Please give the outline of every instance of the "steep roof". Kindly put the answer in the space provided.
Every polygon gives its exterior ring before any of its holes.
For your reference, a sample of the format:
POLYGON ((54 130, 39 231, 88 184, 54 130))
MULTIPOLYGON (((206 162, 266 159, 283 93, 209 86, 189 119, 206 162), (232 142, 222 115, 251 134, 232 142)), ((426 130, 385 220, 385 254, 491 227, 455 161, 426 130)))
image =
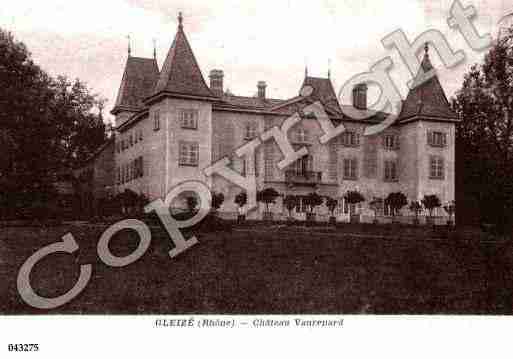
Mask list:
POLYGON ((208 87, 203 77, 190 45, 183 30, 182 17, 180 13, 178 30, 165 60, 158 80, 152 93, 152 97, 161 93, 165 93, 190 96, 204 98, 215 98, 215 96, 208 87))
POLYGON ((159 71, 157 63, 155 59, 142 58, 129 56, 125 68, 121 83, 113 110, 111 112, 114 114, 122 110, 126 110, 136 112, 143 108, 143 99, 150 95, 159 75, 159 71))
POLYGON ((457 115, 452 110, 436 73, 426 81, 422 82, 423 73, 434 69, 429 57, 428 48, 426 44, 425 54, 414 82, 419 84, 409 91, 406 99, 403 104, 400 116, 398 121, 403 121, 413 117, 422 117, 437 118, 451 120, 457 119, 457 115))
POLYGON ((269 109, 275 106, 284 102, 284 100, 278 99, 266 98, 252 97, 240 96, 229 94, 224 94, 221 100, 226 103, 233 106, 260 109, 269 109))
POLYGON ((341 114, 342 112, 335 92, 331 80, 328 78, 320 78, 316 77, 306 76, 301 87, 302 90, 306 85, 311 86, 313 90, 310 96, 313 99, 321 101, 324 106, 333 112, 337 114, 341 114))

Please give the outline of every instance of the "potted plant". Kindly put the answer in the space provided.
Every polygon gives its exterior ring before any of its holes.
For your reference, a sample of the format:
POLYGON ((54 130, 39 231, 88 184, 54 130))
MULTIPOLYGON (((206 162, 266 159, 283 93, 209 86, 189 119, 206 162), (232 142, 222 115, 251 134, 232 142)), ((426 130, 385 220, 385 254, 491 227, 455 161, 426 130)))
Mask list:
POLYGON ((393 223, 397 223, 396 216, 397 213, 408 203, 407 200, 406 196, 401 192, 393 192, 395 193, 390 193, 385 200, 385 204, 389 206, 390 207, 392 211, 393 223))
POLYGON ((370 207, 374 214, 373 224, 377 224, 379 223, 377 217, 378 212, 382 210, 384 201, 383 200, 383 199, 378 197, 374 197, 372 201, 369 204, 370 207))
POLYGON ((330 216, 329 221, 330 224, 336 224, 336 218, 334 214, 334 212, 338 205, 338 201, 335 199, 328 196, 326 198, 326 206, 330 212, 330 216))
POLYGON ((247 196, 246 192, 240 192, 235 196, 234 203, 238 205, 238 213, 237 222, 240 223, 244 222, 246 218, 245 213, 242 208, 246 205, 247 201, 247 196))
POLYGON ((257 194, 257 201, 265 204, 266 208, 266 210, 263 214, 263 219, 271 221, 273 218, 272 212, 270 211, 269 206, 270 204, 274 204, 277 197, 281 196, 280 195, 274 188, 270 187, 260 191, 257 194))
POLYGON ((426 218, 426 223, 429 225, 433 225, 434 223, 433 213, 434 209, 440 207, 441 205, 440 199, 435 195, 425 195, 421 201, 424 207, 428 210, 429 214, 429 218, 426 218))
POLYGON ((423 209, 422 204, 418 201, 411 201, 409 206, 409 210, 415 214, 414 222, 414 225, 419 225, 419 216, 421 213, 423 209))
POLYGON ((312 192, 305 197, 304 200, 307 207, 306 219, 307 223, 311 224, 311 223, 315 222, 316 216, 315 212, 315 208, 320 205, 323 204, 323 199, 320 195, 315 192, 312 192))
POLYGON ((283 200, 283 204, 287 210, 288 212, 288 219, 286 219, 290 222, 294 222, 294 219, 292 215, 292 210, 297 207, 298 202, 298 197, 294 195, 286 195, 283 200))
POLYGON ((455 212, 455 201, 453 200, 443 207, 446 212, 449 216, 449 221, 448 219, 447 224, 449 227, 453 225, 454 223, 452 219, 455 212))
MULTIPOLYGON (((361 193, 357 191, 349 191, 345 194, 344 198, 347 203, 355 205, 364 201, 365 201, 365 199, 361 193)), ((359 223, 360 221, 360 215, 355 213, 351 213, 350 223, 359 223)))

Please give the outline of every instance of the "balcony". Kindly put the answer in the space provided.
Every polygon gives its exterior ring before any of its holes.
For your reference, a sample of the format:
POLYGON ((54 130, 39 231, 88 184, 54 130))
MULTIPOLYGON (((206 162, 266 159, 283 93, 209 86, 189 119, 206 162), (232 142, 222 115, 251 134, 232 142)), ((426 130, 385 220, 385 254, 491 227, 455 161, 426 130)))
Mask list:
POLYGON ((315 186, 321 183, 322 174, 321 172, 307 171, 298 172, 293 170, 285 171, 285 181, 287 185, 291 186, 295 185, 306 186, 315 186))

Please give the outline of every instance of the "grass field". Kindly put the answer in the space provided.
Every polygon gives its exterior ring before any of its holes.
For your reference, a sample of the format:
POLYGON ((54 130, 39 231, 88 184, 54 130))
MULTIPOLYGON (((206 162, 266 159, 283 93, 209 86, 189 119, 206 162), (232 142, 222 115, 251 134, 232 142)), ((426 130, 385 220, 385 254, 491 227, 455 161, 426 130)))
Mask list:
MULTIPOLYGON (((235 230, 231 233, 196 234, 200 243, 173 259, 167 255, 173 244, 160 228, 152 228, 152 243, 147 253, 135 263, 122 268, 111 268, 101 262, 96 253, 96 245, 104 227, 96 226, 3 228, 0 234, 0 314, 53 314, 62 313, 107 314, 164 313, 173 314, 196 313, 267 313, 271 314, 314 313, 431 314, 439 313, 472 314, 490 313, 494 314, 513 313, 513 244, 509 241, 493 242, 433 240, 398 237, 379 238, 347 235, 343 230, 330 234, 294 233, 271 228, 235 230), (52 297, 63 294, 73 286, 78 277, 80 264, 93 264, 93 276, 85 290, 71 302, 52 311, 33 309, 22 301, 16 290, 16 278, 19 268, 27 258, 41 247, 58 241, 67 231, 71 231, 81 247, 74 255, 56 254, 47 257, 36 265, 31 276, 32 287, 42 296, 52 297)), ((126 230, 119 233, 111 243, 112 252, 119 256, 129 254, 138 244, 137 236, 126 230)))

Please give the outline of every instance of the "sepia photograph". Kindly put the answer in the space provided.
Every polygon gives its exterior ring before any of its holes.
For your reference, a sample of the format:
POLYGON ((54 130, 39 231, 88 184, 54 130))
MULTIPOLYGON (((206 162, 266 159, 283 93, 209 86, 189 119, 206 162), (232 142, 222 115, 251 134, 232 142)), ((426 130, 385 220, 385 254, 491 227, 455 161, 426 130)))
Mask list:
MULTIPOLYGON (((7 332, 10 319, 76 320, 90 316, 116 321, 129 316, 152 317, 150 327, 248 328, 342 328, 351 320, 378 320, 382 316, 419 316, 456 320, 468 316, 508 318, 513 312, 513 2, 505 0, 444 0, 202 1, 165 0, 19 1, 3 0, 0 11, 0 327, 7 332)), ((40 351, 42 345, 18 339, 0 349, 6 353, 40 351)))

